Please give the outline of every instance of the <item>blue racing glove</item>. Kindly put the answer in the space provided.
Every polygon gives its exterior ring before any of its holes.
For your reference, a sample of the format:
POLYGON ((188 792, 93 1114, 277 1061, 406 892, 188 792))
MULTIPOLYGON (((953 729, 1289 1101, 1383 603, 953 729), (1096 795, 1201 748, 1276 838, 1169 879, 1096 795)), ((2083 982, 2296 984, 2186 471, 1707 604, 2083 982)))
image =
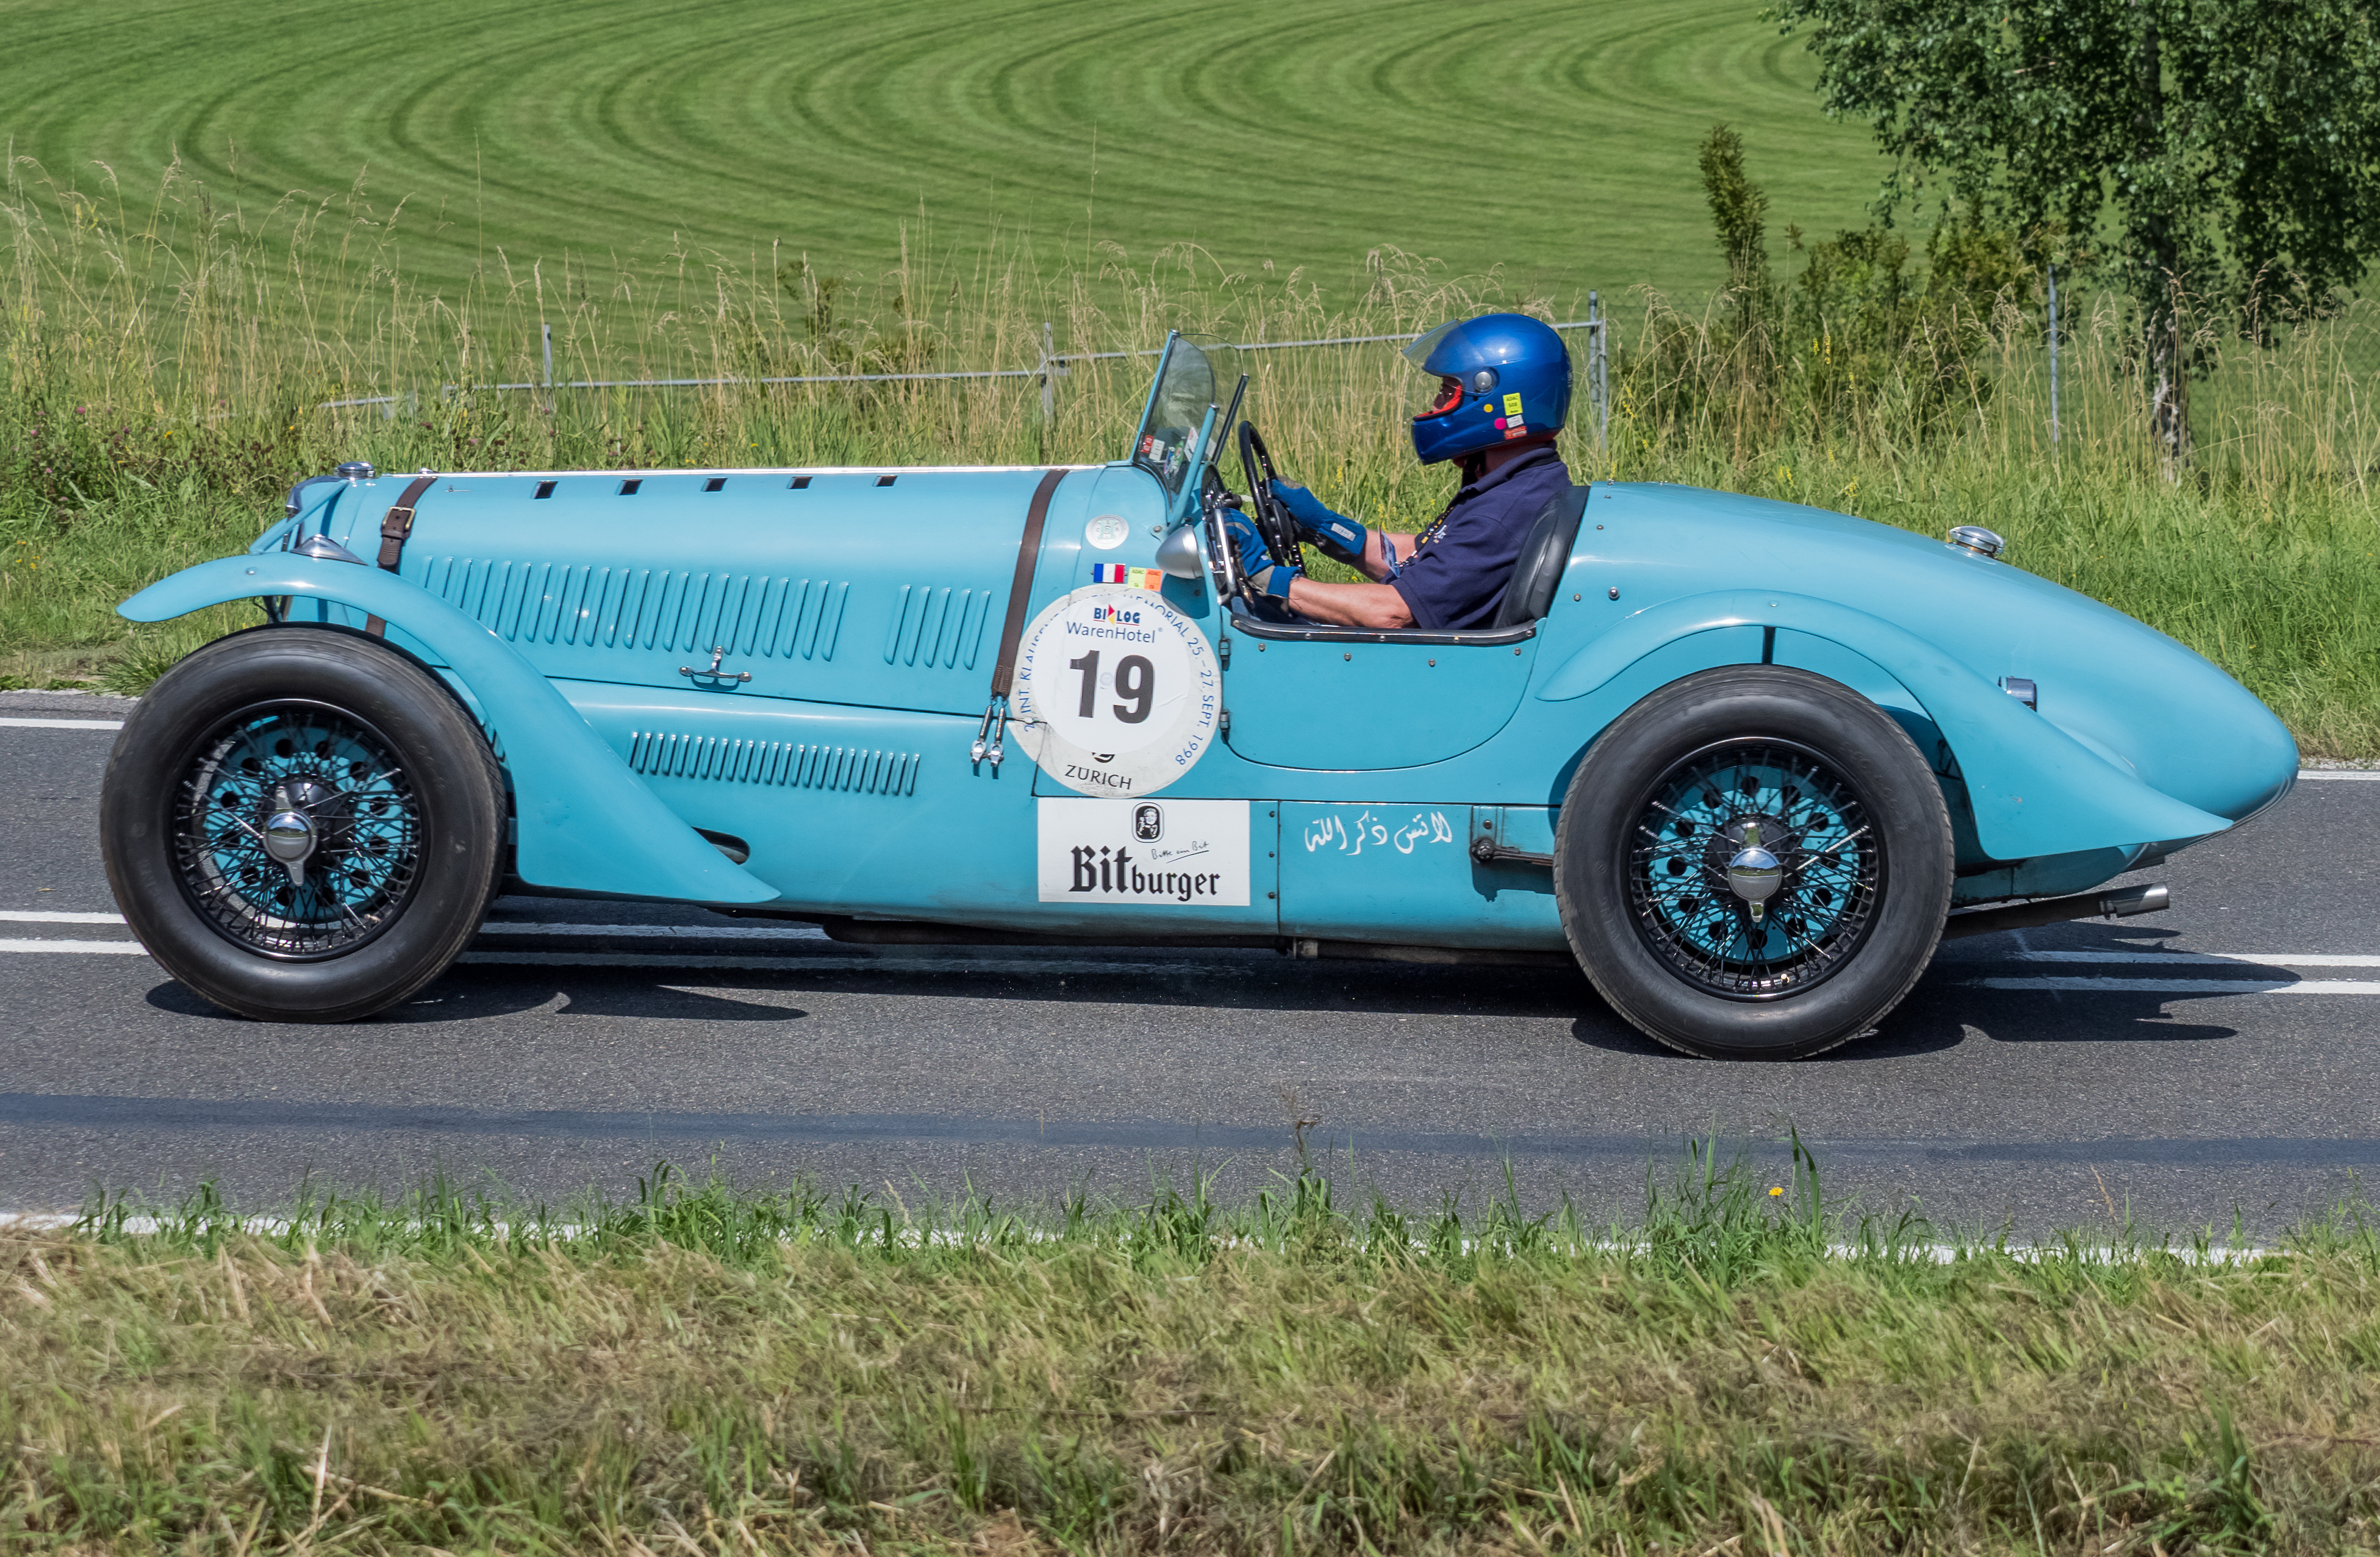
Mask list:
POLYGON ((1226 534, 1235 549, 1242 573, 1260 593, 1285 601, 1293 579, 1302 576, 1301 567, 1276 563, 1254 524, 1245 517, 1234 514, 1225 521, 1226 534))
POLYGON ((1298 526, 1302 538, 1312 541, 1333 559, 1361 570, 1368 536, 1366 527, 1327 507, 1305 487, 1276 480, 1269 484, 1272 494, 1287 508, 1298 526))

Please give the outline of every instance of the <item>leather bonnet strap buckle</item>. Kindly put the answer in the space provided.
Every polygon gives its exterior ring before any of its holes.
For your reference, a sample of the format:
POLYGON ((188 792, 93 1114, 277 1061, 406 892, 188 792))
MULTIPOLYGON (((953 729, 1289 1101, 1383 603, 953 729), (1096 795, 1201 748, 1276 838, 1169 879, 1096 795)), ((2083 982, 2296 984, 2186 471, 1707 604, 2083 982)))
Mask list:
MULTIPOLYGON (((381 527, 382 542, 376 564, 381 569, 395 574, 400 570, 403 549, 414 525, 417 503, 438 479, 436 473, 425 472, 417 475, 385 513, 381 527)), ((376 638, 384 637, 385 622, 376 615, 368 615, 365 626, 367 635, 376 638)))

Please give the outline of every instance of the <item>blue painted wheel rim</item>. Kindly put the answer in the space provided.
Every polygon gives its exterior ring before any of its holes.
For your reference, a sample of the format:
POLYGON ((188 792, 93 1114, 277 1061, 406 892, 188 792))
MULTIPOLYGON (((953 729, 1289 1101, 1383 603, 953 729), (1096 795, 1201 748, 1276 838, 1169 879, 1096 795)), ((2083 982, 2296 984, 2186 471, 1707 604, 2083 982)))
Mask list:
POLYGON ((1794 743, 1745 738, 1719 743, 1679 760, 1652 785, 1635 811, 1627 869, 1631 914, 1643 939, 1676 977, 1706 992, 1733 1000, 1771 1001, 1806 991, 1849 963, 1874 929, 1885 882, 1886 859, 1871 809, 1850 779, 1816 752, 1794 743), (1728 886, 1725 869, 1753 826, 1784 870, 1783 882, 1757 917, 1728 886))
POLYGON ((173 826, 176 876, 186 897, 212 929, 244 950, 281 960, 313 961, 351 954, 381 934, 402 914, 419 882, 422 822, 418 795, 391 742, 366 721, 325 704, 286 701, 249 707, 222 721, 196 743, 175 785, 173 826), (303 819, 314 843, 297 876, 266 847, 267 822, 293 812, 303 819))

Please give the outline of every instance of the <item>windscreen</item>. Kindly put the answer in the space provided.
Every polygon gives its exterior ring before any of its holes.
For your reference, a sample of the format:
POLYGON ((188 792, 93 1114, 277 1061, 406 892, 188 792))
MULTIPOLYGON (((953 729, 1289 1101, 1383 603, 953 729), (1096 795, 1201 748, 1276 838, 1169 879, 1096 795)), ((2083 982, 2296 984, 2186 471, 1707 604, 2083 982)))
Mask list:
MULTIPOLYGON (((1237 352, 1210 339, 1176 335, 1169 339, 1142 421, 1135 436, 1132 460, 1155 473, 1170 493, 1178 493, 1202 451, 1193 447, 1209 407, 1228 402, 1238 382, 1237 352)), ((1219 425, 1215 434, 1220 439, 1228 431, 1219 425)))

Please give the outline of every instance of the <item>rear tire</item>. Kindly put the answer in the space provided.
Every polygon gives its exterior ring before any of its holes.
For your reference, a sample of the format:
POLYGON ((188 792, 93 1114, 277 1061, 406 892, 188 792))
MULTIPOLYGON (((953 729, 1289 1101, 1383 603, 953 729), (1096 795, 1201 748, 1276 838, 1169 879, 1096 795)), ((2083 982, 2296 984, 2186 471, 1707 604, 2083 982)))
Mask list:
POLYGON ((161 677, 127 722, 108 762, 102 797, 102 850, 111 892, 140 942, 168 973, 219 1007, 260 1020, 336 1022, 369 1016, 406 999, 444 972, 472 937, 497 886, 505 814, 501 772, 477 724, 447 688, 410 660, 359 634, 333 628, 275 626, 224 638, 190 654, 161 677))
POLYGON ((1788 667, 1742 665, 1690 675, 1644 699, 1597 738, 1572 780, 1559 820, 1555 871, 1556 898, 1572 948, 1600 994, 1622 1017, 1667 1046, 1711 1058, 1795 1058, 1817 1052, 1874 1030, 1925 971, 1946 919, 1954 869, 1952 832, 1939 784, 1893 718, 1837 682, 1788 667), (1730 867, 1759 879, 1747 849, 1767 849, 1783 878, 1757 912, 1730 881, 1730 867))

